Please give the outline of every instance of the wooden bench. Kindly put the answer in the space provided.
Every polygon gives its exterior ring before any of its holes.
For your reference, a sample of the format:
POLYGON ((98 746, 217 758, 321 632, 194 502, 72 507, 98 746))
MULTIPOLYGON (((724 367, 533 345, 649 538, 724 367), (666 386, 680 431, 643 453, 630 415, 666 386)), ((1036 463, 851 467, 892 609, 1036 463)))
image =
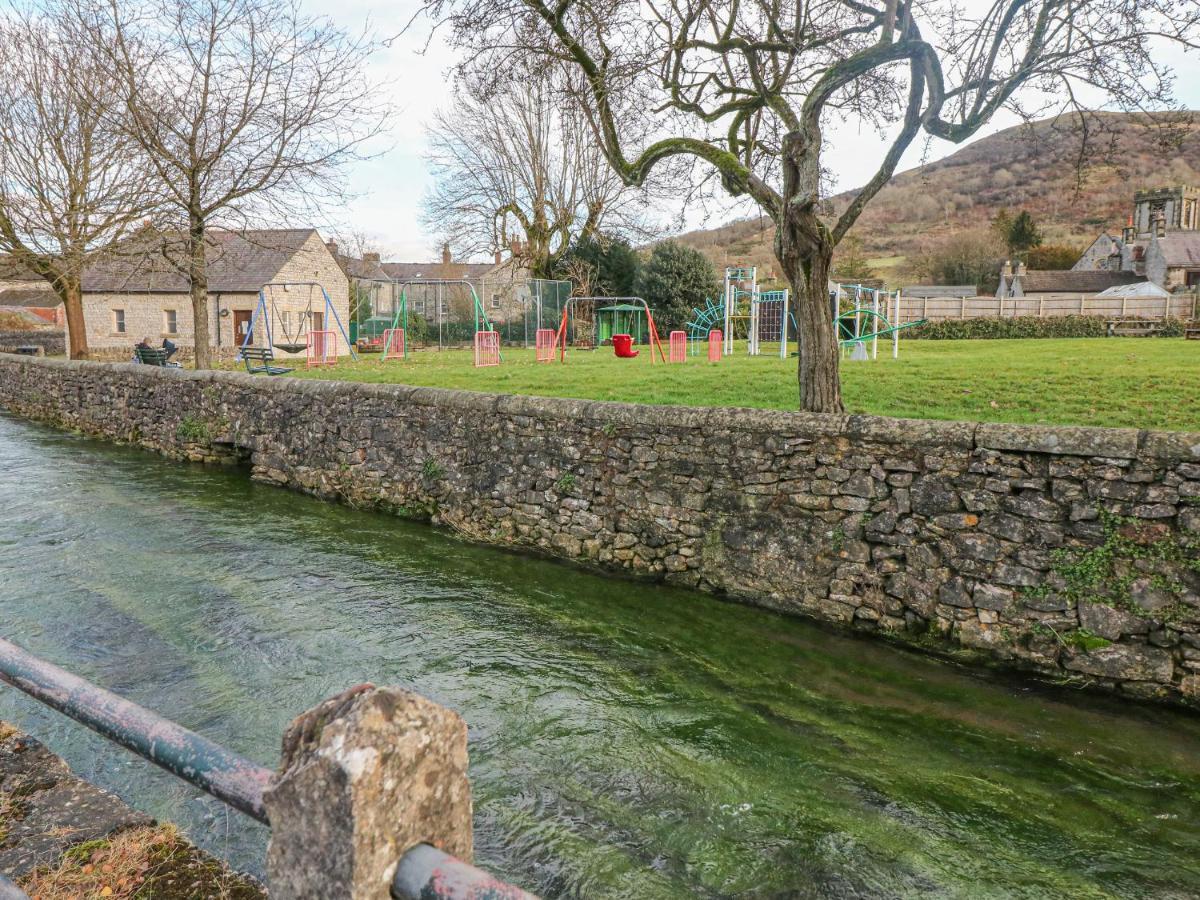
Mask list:
POLYGON ((293 371, 293 369, 272 364, 274 359, 273 352, 268 348, 243 348, 241 353, 246 370, 249 374, 266 374, 270 376, 284 375, 293 371))
POLYGON ((171 368, 181 368, 180 364, 176 363, 172 363, 168 361, 168 350, 161 348, 148 348, 135 346, 135 354, 140 364, 171 368))
POLYGON ((1163 324, 1161 320, 1136 319, 1114 319, 1106 321, 1107 336, 1151 336, 1162 330, 1163 324))
POLYGON ((1200 340, 1200 320, 1191 320, 1184 325, 1184 335, 1185 339, 1193 340, 1192 339, 1200 340))

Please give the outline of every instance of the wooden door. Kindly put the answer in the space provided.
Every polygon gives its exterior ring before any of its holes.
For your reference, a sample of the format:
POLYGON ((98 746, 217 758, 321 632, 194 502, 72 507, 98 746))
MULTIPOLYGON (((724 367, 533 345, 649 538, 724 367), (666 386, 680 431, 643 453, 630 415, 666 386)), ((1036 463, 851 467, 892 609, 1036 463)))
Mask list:
POLYGON ((248 310, 233 310, 234 336, 235 346, 242 347, 245 342, 246 337, 250 330, 250 326, 253 315, 253 312, 248 310))

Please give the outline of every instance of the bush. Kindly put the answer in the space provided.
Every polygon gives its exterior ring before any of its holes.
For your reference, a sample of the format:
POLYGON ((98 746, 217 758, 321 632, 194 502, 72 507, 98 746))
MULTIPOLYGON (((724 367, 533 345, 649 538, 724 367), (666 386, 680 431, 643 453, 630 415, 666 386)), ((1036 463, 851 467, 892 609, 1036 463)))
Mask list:
MULTIPOLYGON (((1107 335, 1106 316, 1072 316, 1041 318, 1037 317, 981 318, 932 322, 902 331, 902 338, 934 340, 1064 338, 1103 337, 1107 335)), ((1178 319, 1167 319, 1158 337, 1178 337, 1183 335, 1183 322, 1178 319)))
POLYGON ((1085 251, 1072 246, 1060 244, 1043 244, 1028 251, 1023 258, 1029 269, 1038 270, 1070 270, 1078 261, 1085 251))

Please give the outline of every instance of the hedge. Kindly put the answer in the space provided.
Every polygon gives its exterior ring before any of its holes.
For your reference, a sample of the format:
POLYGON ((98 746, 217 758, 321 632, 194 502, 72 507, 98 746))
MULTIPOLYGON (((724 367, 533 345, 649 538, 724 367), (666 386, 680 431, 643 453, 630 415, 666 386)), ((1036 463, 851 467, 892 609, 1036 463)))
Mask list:
MULTIPOLYGON (((937 321, 904 330, 901 334, 903 339, 950 340, 969 339, 1016 339, 1049 338, 1102 337, 1107 335, 1107 317, 1074 315, 1059 317, 1037 317, 981 318, 937 321)), ((1155 334, 1164 337, 1178 337, 1183 335, 1183 322, 1179 319, 1165 319, 1163 328, 1155 334)))

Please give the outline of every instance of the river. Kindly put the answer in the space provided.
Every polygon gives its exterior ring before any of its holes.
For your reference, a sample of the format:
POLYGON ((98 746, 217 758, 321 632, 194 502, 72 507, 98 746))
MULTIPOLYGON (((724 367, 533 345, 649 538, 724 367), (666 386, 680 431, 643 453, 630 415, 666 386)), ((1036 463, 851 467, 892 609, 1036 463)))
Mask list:
MULTIPOLYGON (((267 765, 276 765, 280 734, 293 715, 362 680, 408 687, 459 711, 469 724, 478 863, 548 898, 1200 896, 1200 717, 981 674, 892 647, 685 591, 600 577, 551 562, 476 547, 428 527, 329 504, 249 481, 247 474, 179 463, 0 416, 0 630, 13 641, 267 765)), ((5 687, 0 715, 45 741, 81 773, 156 816, 179 823, 195 841, 244 869, 261 873, 265 829, 5 687)))

